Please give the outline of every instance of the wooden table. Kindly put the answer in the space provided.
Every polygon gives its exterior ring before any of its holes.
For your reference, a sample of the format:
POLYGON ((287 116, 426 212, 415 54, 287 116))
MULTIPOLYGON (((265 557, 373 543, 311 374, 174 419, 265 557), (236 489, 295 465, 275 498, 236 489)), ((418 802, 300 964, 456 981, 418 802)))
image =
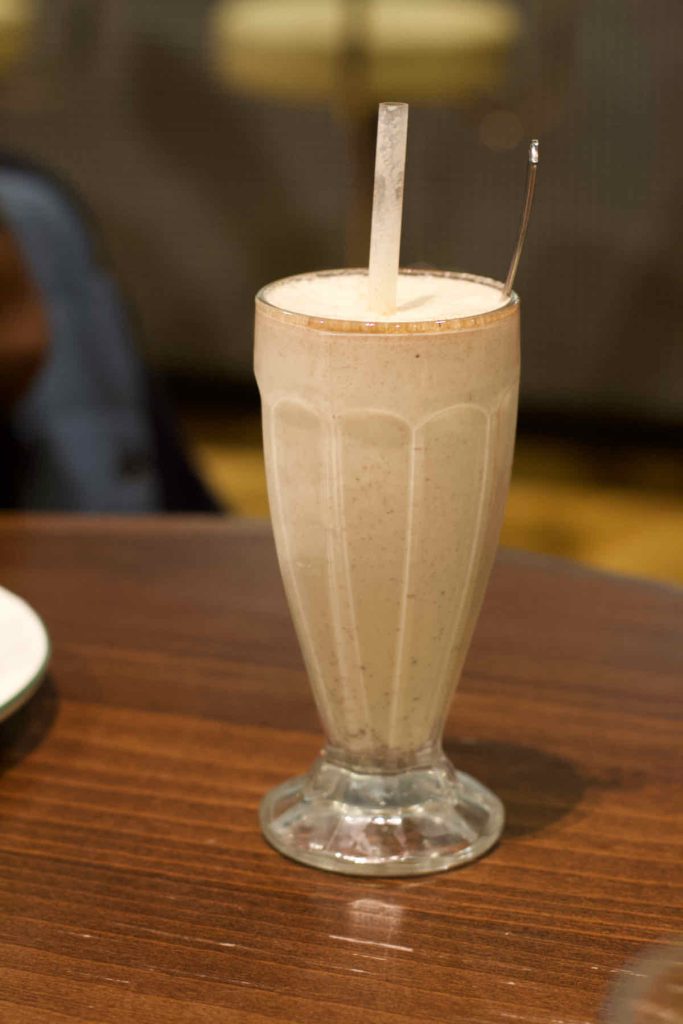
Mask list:
POLYGON ((500 845, 480 862, 449 873, 411 881, 350 879, 303 868, 280 857, 261 840, 255 811, 261 794, 285 776, 306 769, 320 744, 317 726, 278 577, 270 536, 264 526, 185 518, 139 521, 6 517, 0 520, 0 581, 28 598, 43 615, 55 641, 50 678, 26 708, 0 727, 0 1021, 4 1024, 256 1024, 267 1021, 337 1024, 397 1024, 426 1020, 464 1024, 582 1024, 597 1021, 606 992, 639 948, 682 930, 680 833, 675 833, 680 777, 683 594, 668 588, 599 575, 560 562, 514 553, 500 557, 447 732, 447 747, 457 764, 493 787, 506 802, 509 823, 500 845))

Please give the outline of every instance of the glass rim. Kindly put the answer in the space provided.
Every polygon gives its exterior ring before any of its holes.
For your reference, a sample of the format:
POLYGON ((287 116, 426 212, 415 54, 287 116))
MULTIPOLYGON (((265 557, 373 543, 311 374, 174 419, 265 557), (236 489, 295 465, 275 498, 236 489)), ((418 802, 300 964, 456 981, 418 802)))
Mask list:
MULTIPOLYGON (((333 333, 409 334, 469 330, 483 327, 512 315, 520 306, 519 296, 513 291, 504 303, 494 309, 473 315, 415 321, 395 320, 389 321, 351 320, 329 317, 313 316, 285 308, 267 299, 267 292, 276 285, 312 277, 330 277, 354 274, 368 275, 368 268, 341 268, 301 273, 274 280, 261 287, 255 297, 256 306, 273 319, 310 328, 333 333)), ((400 276, 436 276, 470 281, 490 286, 500 290, 504 289, 504 283, 492 278, 464 272, 415 268, 401 268, 400 276)))

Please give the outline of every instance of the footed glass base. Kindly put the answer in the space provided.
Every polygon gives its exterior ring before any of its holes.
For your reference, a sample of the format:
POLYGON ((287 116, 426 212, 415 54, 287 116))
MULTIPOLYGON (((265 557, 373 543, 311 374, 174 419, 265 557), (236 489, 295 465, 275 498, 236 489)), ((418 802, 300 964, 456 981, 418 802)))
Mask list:
POLYGON ((267 794, 261 804, 260 817, 263 834, 273 847, 290 858, 313 867, 347 874, 373 876, 409 876, 446 870, 476 859, 492 847, 500 836, 504 822, 503 803, 483 785, 465 773, 459 772, 443 757, 435 765, 382 774, 354 771, 327 760, 323 755, 307 775, 289 780, 267 794))

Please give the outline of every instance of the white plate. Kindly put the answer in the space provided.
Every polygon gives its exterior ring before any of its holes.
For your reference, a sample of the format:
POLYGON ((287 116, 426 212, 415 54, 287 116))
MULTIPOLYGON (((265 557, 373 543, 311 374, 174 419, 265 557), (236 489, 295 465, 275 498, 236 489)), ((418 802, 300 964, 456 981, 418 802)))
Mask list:
POLYGON ((23 600, 4 588, 0 586, 0 722, 27 701, 40 683, 46 669, 50 653, 50 642, 43 622, 30 606, 23 600))

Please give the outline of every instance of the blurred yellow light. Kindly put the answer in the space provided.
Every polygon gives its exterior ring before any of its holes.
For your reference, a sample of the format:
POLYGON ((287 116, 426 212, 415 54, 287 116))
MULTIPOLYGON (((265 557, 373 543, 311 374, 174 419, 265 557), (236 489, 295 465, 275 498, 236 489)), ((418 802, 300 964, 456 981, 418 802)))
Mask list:
POLYGON ((326 102, 339 97, 339 67, 350 44, 349 30, 360 61, 369 105, 387 97, 409 101, 450 102, 494 93, 503 78, 509 54, 520 33, 521 23, 515 6, 502 0, 373 0, 347 5, 341 0, 224 0, 215 10, 211 23, 210 47, 215 68, 223 80, 235 90, 257 96, 307 102, 326 102))
POLYGON ((24 55, 30 38, 30 32, 35 19, 35 5, 34 0, 0 0, 0 74, 4 74, 12 68, 24 55))

